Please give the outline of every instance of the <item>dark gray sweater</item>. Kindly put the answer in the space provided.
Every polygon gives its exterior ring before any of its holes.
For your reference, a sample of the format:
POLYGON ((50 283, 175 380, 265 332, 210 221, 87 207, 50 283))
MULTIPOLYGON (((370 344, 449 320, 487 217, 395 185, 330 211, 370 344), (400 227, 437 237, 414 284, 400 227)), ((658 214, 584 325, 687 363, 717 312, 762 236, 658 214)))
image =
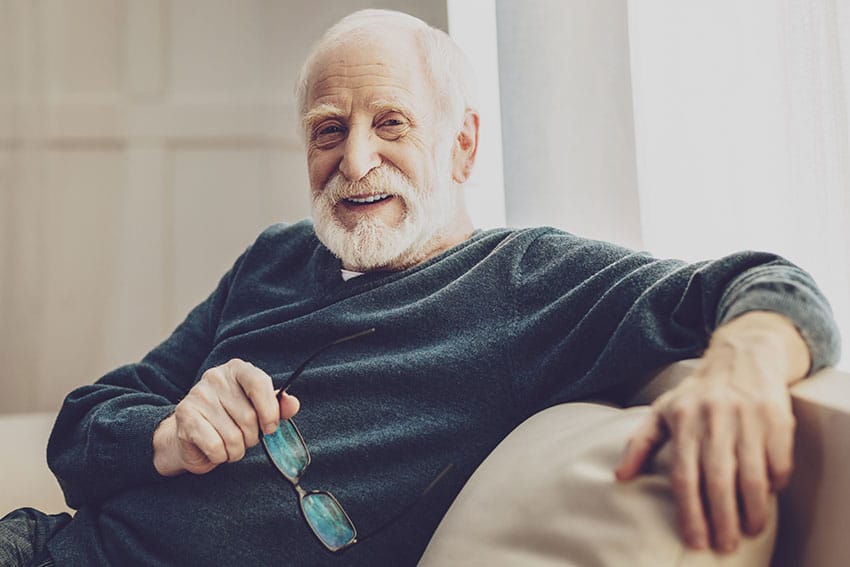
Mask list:
POLYGON ((814 370, 837 359, 837 336, 827 304, 805 273, 771 254, 742 253, 711 262, 688 265, 581 238, 550 228, 486 231, 423 264, 401 272, 370 273, 346 282, 340 278, 340 263, 317 241, 309 221, 290 226, 272 226, 242 255, 209 298, 193 310, 169 338, 139 362, 118 369, 67 396, 48 446, 48 460, 77 515, 48 545, 58 565, 240 565, 412 565, 418 560, 439 520, 476 466, 512 428, 537 410, 562 402, 592 398, 616 401, 628 395, 651 370, 676 360, 700 355, 714 327, 749 309, 782 311, 797 324, 812 349, 814 370), (313 456, 301 483, 307 489, 328 489, 342 502, 361 534, 367 534, 411 502, 446 463, 454 463, 452 471, 422 502, 387 530, 339 555, 330 554, 314 539, 300 513, 295 493, 257 445, 240 462, 222 465, 208 474, 161 478, 152 465, 152 432, 207 369, 237 356, 267 371, 279 385, 307 354, 325 342, 371 327, 377 332, 330 349, 313 362, 291 390, 303 403, 296 420, 313 456))

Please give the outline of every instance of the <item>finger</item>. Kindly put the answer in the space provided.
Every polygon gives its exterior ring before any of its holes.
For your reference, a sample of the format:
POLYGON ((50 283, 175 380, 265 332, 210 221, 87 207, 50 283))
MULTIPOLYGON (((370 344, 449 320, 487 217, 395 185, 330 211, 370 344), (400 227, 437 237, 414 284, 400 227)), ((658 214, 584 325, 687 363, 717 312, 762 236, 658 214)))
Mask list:
POLYGON ((190 402, 212 427, 220 438, 227 453, 227 461, 233 462, 242 458, 247 447, 258 442, 258 427, 256 415, 250 401, 246 396, 237 382, 236 376, 240 370, 249 365, 239 360, 231 360, 227 364, 207 370, 200 381, 190 392, 185 401, 190 402))
POLYGON ((228 455, 222 439, 218 432, 200 412, 190 406, 179 404, 175 410, 175 415, 177 422, 177 440, 189 449, 183 451, 184 455, 183 459, 191 470, 204 465, 197 458, 198 452, 214 465, 217 465, 227 461, 228 455))
POLYGON ((734 432, 738 430, 738 424, 732 411, 714 412, 706 414, 707 426, 707 435, 704 439, 701 459, 706 506, 716 549, 723 552, 731 552, 737 547, 740 537, 740 523, 738 511, 736 488, 736 473, 737 467, 734 432))
POLYGON ((699 459, 700 447, 697 441, 697 433, 701 430, 693 416, 680 410, 676 414, 670 427, 672 438, 672 456, 670 477, 672 490, 676 501, 677 513, 683 536, 687 544, 694 549, 704 549, 708 547, 708 526, 702 502, 700 487, 700 472, 699 459))
MULTIPOLYGON (((240 416, 240 419, 249 420, 253 423, 255 432, 258 425, 264 433, 272 433, 277 429, 279 420, 281 419, 280 410, 271 378, 266 372, 249 363, 244 363, 235 367, 235 377, 242 393, 248 401, 253 413, 240 416)), ((243 424, 247 426, 247 420, 243 424)), ((243 425, 241 420, 239 425, 243 425)))
POLYGON ((793 469, 794 435, 795 421, 790 409, 786 411, 782 410, 775 410, 772 416, 768 418, 769 429, 766 442, 766 451, 768 471, 771 482, 771 490, 777 491, 787 486, 790 480, 793 469))
POLYGON ((618 465, 615 470, 616 480, 625 481, 635 478, 654 451, 668 439, 661 415, 654 410, 642 424, 628 442, 618 465))
MULTIPOLYGON (((245 432, 234 420, 223 405, 219 405, 217 411, 213 411, 206 413, 209 408, 201 408, 200 411, 207 421, 214 429, 225 449, 227 462, 234 462, 240 460, 245 454, 247 445, 245 432)), ((256 432, 256 422, 254 422, 254 428, 256 432)))
MULTIPOLYGON (((221 407, 234 426, 239 430, 243 447, 252 447, 259 442, 259 427, 257 414, 249 399, 240 392, 238 395, 222 397, 221 402, 221 407)), ((221 423, 217 422, 223 437, 225 432, 231 434, 227 423, 222 416, 221 423)), ((234 436, 232 440, 232 446, 235 451, 239 452, 234 436)))
POLYGON ((752 413, 742 416, 742 430, 738 443, 737 453, 738 467, 738 489, 742 511, 744 532, 748 535, 753 536, 761 532, 765 527, 767 519, 770 483, 769 485, 765 449, 752 413))
POLYGON ((300 410, 300 401, 295 397, 283 391, 280 395, 280 419, 290 419, 300 410))

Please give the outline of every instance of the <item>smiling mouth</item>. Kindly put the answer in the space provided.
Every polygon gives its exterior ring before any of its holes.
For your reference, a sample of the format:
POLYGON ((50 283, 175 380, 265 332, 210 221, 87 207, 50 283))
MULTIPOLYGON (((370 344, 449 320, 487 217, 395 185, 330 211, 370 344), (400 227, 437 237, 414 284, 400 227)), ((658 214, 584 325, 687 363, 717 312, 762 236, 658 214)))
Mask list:
POLYGON ((343 199, 344 203, 352 205, 366 205, 384 201, 393 197, 393 195, 387 194, 379 194, 377 195, 359 196, 355 196, 343 199))

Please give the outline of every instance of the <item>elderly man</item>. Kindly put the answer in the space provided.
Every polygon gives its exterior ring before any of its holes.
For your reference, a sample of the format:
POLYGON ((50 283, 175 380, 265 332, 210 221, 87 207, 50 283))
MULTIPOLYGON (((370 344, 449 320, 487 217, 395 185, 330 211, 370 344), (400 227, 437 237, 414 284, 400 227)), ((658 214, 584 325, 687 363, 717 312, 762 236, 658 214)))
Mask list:
POLYGON ((700 370, 656 402, 652 416, 634 435, 615 474, 622 482, 634 477, 659 444, 673 443, 672 479, 683 536, 692 547, 733 550, 742 534, 758 533, 764 525, 769 493, 785 484, 790 472, 793 422, 786 384, 835 361, 837 338, 827 304, 806 274, 772 254, 744 253, 693 265, 663 260, 551 229, 476 231, 465 208, 461 190, 475 162, 479 124, 465 58, 446 35, 407 15, 366 10, 347 17, 327 32, 307 60, 297 87, 313 198, 313 221, 269 227, 237 261, 212 294, 166 340, 138 363, 123 367, 68 395, 51 437, 47 457, 77 515, 73 518, 17 510, 0 524, 23 552, 62 565, 408 565, 416 562, 448 506, 479 463, 512 428, 536 411, 560 402, 590 398, 624 399, 648 372, 675 360, 702 355, 700 370))

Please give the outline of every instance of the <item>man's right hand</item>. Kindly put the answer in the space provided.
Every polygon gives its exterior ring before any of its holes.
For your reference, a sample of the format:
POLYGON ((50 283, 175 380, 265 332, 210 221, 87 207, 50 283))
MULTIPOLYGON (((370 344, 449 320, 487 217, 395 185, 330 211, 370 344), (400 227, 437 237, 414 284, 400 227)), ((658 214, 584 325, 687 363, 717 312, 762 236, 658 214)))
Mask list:
POLYGON ((153 436, 154 466, 162 476, 174 476, 186 472, 203 475, 224 462, 235 462, 243 457, 247 449, 259 443, 261 433, 275 432, 281 419, 288 419, 297 413, 300 404, 297 398, 284 393, 278 403, 271 377, 260 369, 239 359, 233 359, 222 365, 209 369, 176 407, 174 413, 160 423, 153 436))

